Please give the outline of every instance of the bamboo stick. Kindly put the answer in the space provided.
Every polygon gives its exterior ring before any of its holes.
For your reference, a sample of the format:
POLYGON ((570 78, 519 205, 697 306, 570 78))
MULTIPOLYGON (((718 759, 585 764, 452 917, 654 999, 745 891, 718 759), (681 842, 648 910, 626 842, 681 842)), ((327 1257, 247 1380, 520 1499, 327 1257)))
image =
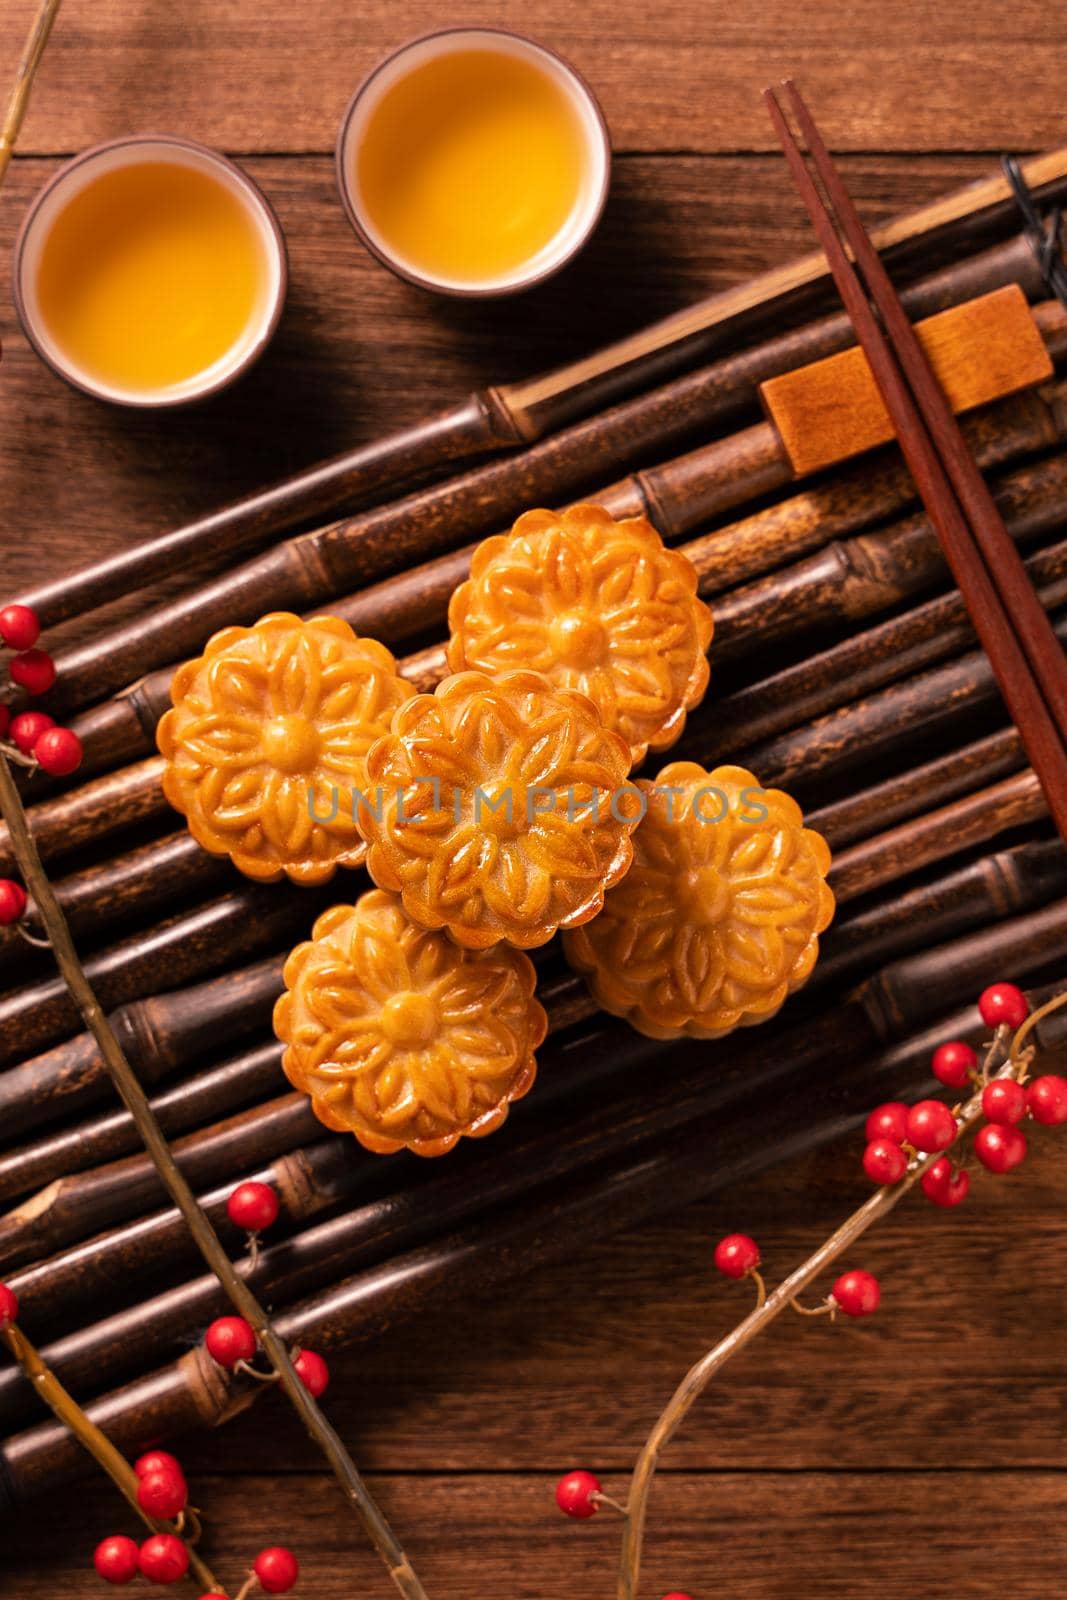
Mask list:
MULTIPOLYGON (((49 1187, 0 1219, 0 1274, 39 1259, 95 1230, 102 1230, 166 1199, 166 1190, 149 1156, 140 1152, 93 1170, 57 1180, 49 1187)), ((261 1161, 268 1161, 312 1140, 320 1130, 307 1096, 292 1091, 175 1141, 173 1149, 174 1158, 187 1181, 203 1189, 217 1182, 228 1172, 240 1172, 261 1161)))
MULTIPOLYGON (((608 445, 615 427, 623 444, 642 437, 651 449, 656 433, 641 400, 619 405, 622 398, 691 367, 735 339, 741 326, 760 329, 759 309, 776 334, 732 367, 728 357, 713 369, 715 396, 706 422, 727 414, 764 378, 852 343, 849 325, 837 314, 781 335, 782 315, 770 320, 770 308, 798 288, 788 265, 711 299, 582 360, 523 384, 491 387, 427 419, 320 464, 176 530, 30 590, 21 599, 35 608, 46 626, 94 608, 191 561, 224 565, 276 534, 347 505, 357 505, 480 456, 526 445, 608 406, 613 409, 550 453, 556 472, 608 445)), ((977 256, 941 268, 932 285, 912 290, 911 311, 918 316, 1018 280, 1032 299, 1044 291, 1034 253, 1025 235, 1016 234, 977 256)), ((680 437, 687 403, 702 385, 698 382, 659 391, 675 415, 673 438, 680 437)), ((1058 172, 1059 158, 1052 152, 1042 170, 1058 172)), ((671 428, 665 414, 657 425, 671 428)), ((818 302, 807 298, 808 314, 818 302)), ((803 307, 793 304, 793 321, 803 307)))
MULTIPOLYGON (((716 624, 715 653, 720 663, 735 660, 752 651, 827 626, 827 620, 859 622, 945 582, 946 569, 928 518, 919 513, 877 531, 834 543, 806 558, 716 599, 712 606, 716 624)), ((997 500, 1013 538, 1022 542, 1059 529, 1062 525, 1061 495, 1065 486, 1067 459, 1057 456, 1014 471, 996 485, 997 500)))
MULTIPOLYGON (((836 778, 854 769, 859 762, 873 767, 921 735, 925 739, 940 736, 997 700, 996 684, 987 657, 980 651, 975 651, 891 686, 853 705, 843 707, 809 724, 762 744, 746 753, 762 782, 781 785, 800 796, 808 796, 831 768, 836 778)), ((1055 618, 1057 636, 1067 640, 1067 615, 1055 618)))
MULTIPOLYGON (((158 911, 178 901, 211 897, 236 882, 234 872, 225 858, 210 856, 184 828, 129 849, 110 860, 94 864, 52 884, 73 933, 98 933, 138 919, 148 907, 158 911)), ((0 960, 26 956, 26 945, 19 928, 38 937, 44 932, 36 903, 30 896, 19 924, 0 929, 0 960)))
MULTIPOLYGON (((152 1098, 152 1108, 168 1138, 217 1121, 241 1108, 268 1098, 281 1082, 281 1045, 271 1040, 182 1080, 152 1098)), ((138 1136, 128 1111, 117 1109, 94 1116, 84 1123, 67 1125, 32 1142, 0 1153, 0 1200, 7 1200, 81 1170, 113 1161, 137 1148, 138 1136)))
MULTIPOLYGON (((85 968, 103 1006, 111 1008, 157 989, 163 984, 178 984, 218 970, 234 960, 257 954, 310 929, 315 916, 337 893, 327 885, 311 891, 273 885, 245 884, 203 905, 181 913, 115 943, 87 959, 85 968)), ((5 1065, 30 1051, 39 1051, 71 1034, 79 1019, 77 1010, 62 977, 43 978, 0 995, 0 1065, 5 1065)))
MULTIPOLYGON (((490 1214, 535 1188, 592 1167, 623 1152, 757 1093, 769 1097, 779 1083, 826 1059, 808 1048, 796 1062, 787 1049, 757 1052, 750 1046, 711 1074, 704 1063, 660 1079, 655 1089, 569 1115, 564 1129, 554 1125, 522 1138, 499 1140, 487 1159, 462 1160, 422 1182, 402 1187, 263 1250, 255 1265, 246 1255, 237 1268, 261 1297, 281 1306, 377 1260, 388 1259, 477 1216, 490 1214)), ((58 1339, 45 1348, 44 1356, 63 1381, 85 1394, 180 1352, 204 1325, 225 1308, 225 1298, 213 1277, 204 1274, 58 1339)), ((0 1371, 0 1427, 9 1428, 33 1411, 17 1375, 0 1371)), ((627 1051, 628 1066, 662 1054, 662 1047, 634 1037, 627 1051)), ((21 1315, 33 1318, 32 1301, 21 1315)))
MULTIPOLYGON (((598 1171, 524 1192, 521 1204, 502 1207, 466 1227, 369 1268, 286 1309, 276 1320, 283 1337, 327 1352, 355 1339, 367 1339, 431 1304, 438 1308, 448 1296, 466 1298, 498 1286, 519 1270, 540 1267, 566 1253, 575 1239, 583 1243, 647 1218, 666 1205, 681 1205, 726 1182, 737 1182, 772 1159, 781 1160, 856 1129, 878 1097, 919 1094, 929 1081, 928 1053, 944 1025, 935 1031, 927 1029, 909 1047, 883 1045, 862 1073, 855 1071, 856 1052, 869 1048, 868 1035, 860 1033, 844 1060, 818 1065, 777 1090, 770 1102, 759 1092, 734 1105, 728 1119, 719 1110, 664 1138, 644 1141, 598 1171)), ((253 1387, 240 1378, 224 1380, 197 1349, 172 1364, 106 1394, 88 1406, 90 1417, 126 1449, 191 1428, 217 1425, 254 1400, 253 1387)), ((75 1475, 81 1463, 62 1429, 45 1423, 7 1440, 0 1451, 1 1475, 13 1504, 75 1475)), ((982 971, 1003 957, 999 950, 979 956, 982 971)), ((891 1023, 899 1038, 911 1026, 894 1014, 891 1023)), ((929 974, 925 1018, 932 1017, 929 974)))
MULTIPOLYGON (((954 589, 871 628, 853 634, 815 654, 809 654, 768 677, 763 677, 715 701, 715 724, 724 754, 750 747, 907 676, 974 648, 975 636, 961 597, 954 589)), ((1026 564, 1048 610, 1059 609, 1067 600, 1067 539, 1030 556, 1026 564)))
POLYGON ((884 884, 886 871, 911 874, 934 862, 987 842, 998 835, 1040 820, 1047 815, 1047 803, 1036 774, 1029 768, 930 813, 859 843, 837 855, 834 864, 834 887, 839 897, 852 898, 884 884))
MULTIPOLYGON (((197 1261, 197 1253, 177 1207, 167 1207, 122 1224, 13 1273, 7 1281, 32 1307, 32 1326, 41 1332, 70 1322, 80 1306, 92 1306, 103 1295, 110 1306, 120 1304, 163 1284, 171 1273, 197 1261)), ((238 1254, 242 1241, 227 1219, 226 1204, 236 1181, 245 1176, 271 1185, 280 1201, 280 1228, 308 1220, 340 1200, 358 1200, 377 1191, 388 1178, 381 1164, 369 1164, 355 1172, 349 1140, 330 1135, 237 1175, 228 1173, 225 1182, 198 1197, 212 1225, 238 1254)))
MULTIPOLYGON (((845 920, 827 936, 815 983, 822 968, 841 963, 841 975, 856 976, 855 951, 864 945, 875 959, 891 959, 917 948, 927 933, 939 939, 957 936, 1043 902, 1059 890, 1064 852, 1057 840, 1047 845, 1017 847, 878 908, 877 921, 869 910, 859 911, 853 940, 845 920), (1039 853, 1053 850, 1058 866, 1039 853)), ((92 1306, 103 1291, 114 1305, 116 1283, 127 1283, 138 1297, 165 1273, 175 1271, 196 1257, 177 1210, 167 1210, 122 1226, 13 1275, 9 1281, 39 1330, 69 1322, 79 1306, 92 1306)), ((353 1163, 350 1140, 333 1135, 249 1174, 274 1188, 281 1206, 281 1225, 300 1225, 341 1201, 389 1190, 393 1163, 353 1163)), ((576 1060, 586 1088, 616 1070, 642 1042, 621 1024, 609 1022, 598 1030, 580 1030, 576 1046, 560 1056, 568 1070, 554 1075, 543 1068, 533 1103, 512 1126, 513 1133, 527 1127, 527 1111, 542 1117, 563 1096, 576 1060)), ((231 1238, 224 1209, 236 1175, 230 1174, 225 1184, 201 1199, 213 1223, 231 1238)), ((415 1176, 427 1176, 427 1168, 416 1165, 415 1176)), ((957 1036, 963 1028, 950 1027, 949 1034, 957 1036)), ((975 1027, 973 1010, 967 1020, 975 1027)))
POLYGON ((878 962, 887 962, 929 944, 938 944, 963 935, 1008 916, 1024 913, 1067 893, 1067 854, 1058 838, 1050 837, 1007 846, 939 873, 937 877, 903 890, 892 884, 890 896, 869 897, 835 921, 820 942, 820 955, 808 988, 826 990, 851 980, 878 962))
MULTIPOLYGON (((275 998, 280 991, 284 954, 278 954, 199 983, 156 993, 118 1007, 109 1014, 109 1024, 144 1081, 154 1085, 207 1050, 224 1047, 269 1019, 275 998)), ((9 1138, 106 1098, 107 1078, 99 1050, 91 1034, 81 1033, 41 1056, 28 1059, 0 1074, 0 1126, 9 1138)))
POLYGON ((865 791, 844 798, 808 813, 808 824, 824 834, 835 848, 849 845, 869 832, 868 819, 873 812, 887 827, 913 816, 921 809, 943 803, 969 792, 977 779, 1000 779, 1022 768, 1026 758, 1016 729, 1008 727, 887 779, 865 791))

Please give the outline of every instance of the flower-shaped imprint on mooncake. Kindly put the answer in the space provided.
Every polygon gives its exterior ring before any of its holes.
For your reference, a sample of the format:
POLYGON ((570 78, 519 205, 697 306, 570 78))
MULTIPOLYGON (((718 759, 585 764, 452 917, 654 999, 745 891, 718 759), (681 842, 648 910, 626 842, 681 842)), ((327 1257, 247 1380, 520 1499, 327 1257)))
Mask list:
POLYGON ((520 517, 509 534, 487 539, 474 552, 470 578, 456 589, 449 608, 449 665, 454 672, 470 669, 493 673, 520 667, 542 672, 556 685, 586 693, 597 706, 605 725, 620 733, 630 747, 634 765, 650 750, 663 750, 681 735, 688 711, 701 701, 709 680, 708 652, 713 630, 711 610, 697 597, 697 571, 686 557, 665 547, 658 533, 644 516, 617 521, 597 505, 580 505, 560 513, 534 509, 520 517))
POLYGON ((307 622, 290 613, 272 613, 250 627, 229 627, 212 636, 202 656, 178 667, 171 684, 172 707, 160 721, 156 740, 167 762, 162 782, 166 798, 185 816, 192 836, 211 854, 228 854, 239 870, 252 878, 318 884, 330 878, 338 865, 358 867, 367 853, 353 814, 365 781, 365 756, 370 744, 389 727, 394 710, 414 692, 398 675, 392 653, 375 640, 359 638, 342 619, 322 616, 307 622))
POLYGON ((368 1150, 388 1154, 405 1146, 423 1157, 443 1154, 464 1135, 479 1137, 503 1124, 511 1103, 527 1093, 537 1072, 534 1052, 546 1033, 546 1014, 534 996, 535 972, 529 957, 502 944, 490 951, 464 951, 444 934, 414 926, 396 896, 373 889, 351 906, 335 906, 317 919, 311 940, 294 948, 283 971, 286 990, 274 1007, 274 1030, 285 1045, 283 1067, 293 1086, 308 1094, 317 1117, 332 1130, 352 1133, 368 1150))
POLYGON ((654 781, 641 781, 648 809, 634 837, 634 864, 624 881, 607 895, 603 913, 587 927, 567 935, 564 946, 571 965, 584 974, 599 1004, 655 1038, 691 1037, 710 1039, 769 1018, 808 977, 818 956, 818 937, 833 917, 835 899, 826 881, 831 855, 824 838, 803 826, 800 808, 786 792, 761 788, 751 772, 727 765, 708 772, 694 763, 678 762, 665 767, 654 781))
POLYGON ((367 754, 369 794, 357 817, 369 844, 367 866, 377 886, 400 893, 408 915, 423 927, 445 928, 464 946, 484 949, 502 939, 524 948, 545 944, 559 926, 576 926, 598 913, 606 890, 624 875, 632 859, 631 833, 639 817, 639 793, 627 780, 630 750, 620 736, 604 728, 592 701, 528 671, 491 677, 471 672, 448 677, 433 692, 411 699, 395 713, 391 730, 367 754))

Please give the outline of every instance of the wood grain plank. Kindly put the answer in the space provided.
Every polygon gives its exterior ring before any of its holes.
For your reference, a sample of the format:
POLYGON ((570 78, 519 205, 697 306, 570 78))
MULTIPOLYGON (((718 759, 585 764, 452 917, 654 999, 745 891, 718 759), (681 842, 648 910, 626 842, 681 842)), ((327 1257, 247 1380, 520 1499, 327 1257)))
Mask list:
MULTIPOLYGON (((134 417, 68 392, 27 351, 5 293, 0 311, 0 542, 11 587, 167 526, 490 380, 506 381, 557 363, 811 244, 758 101, 762 83, 788 70, 799 75, 869 222, 990 171, 991 158, 961 152, 1040 148, 1060 141, 1067 42, 1057 11, 1041 2, 829 0, 815 7, 668 0, 654 10, 596 0, 584 7, 544 0, 534 16, 516 0, 473 0, 462 18, 527 28, 573 58, 602 96, 615 137, 618 158, 608 213, 592 248, 562 277, 523 299, 477 306, 428 299, 371 263, 342 221, 329 155, 344 102, 364 71, 399 40, 446 20, 438 6, 234 1, 65 0, 0 212, 0 274, 24 206, 60 155, 134 128, 169 128, 240 153, 277 206, 291 246, 292 290, 280 337, 261 368, 221 400, 174 416, 134 417)), ((724 1586, 743 1600, 819 1595, 861 1600, 938 1591, 999 1600, 1009 1571, 1014 1600, 1043 1600, 1062 1589, 1063 1548, 1041 1531, 1061 1527, 1067 1507, 1063 1334, 1067 1173, 1054 1135, 1036 1134, 1029 1162, 1007 1182, 979 1178, 969 1204, 949 1217, 910 1200, 856 1258, 885 1277, 884 1312, 868 1326, 780 1325, 708 1398, 679 1438, 654 1504, 644 1593, 684 1588, 703 1600, 724 1586)), ((863 1193, 855 1145, 798 1163, 516 1286, 504 1300, 454 1306, 337 1361, 328 1406, 411 1545, 435 1600, 485 1595, 550 1600, 611 1593, 618 1531, 607 1518, 574 1528, 553 1512, 550 1485, 560 1469, 587 1460, 621 1488, 637 1444, 685 1365, 740 1314, 745 1298, 710 1272, 711 1241, 732 1226, 755 1232, 775 1269, 787 1270, 863 1193)), ((283 1538, 300 1550, 305 1596, 387 1595, 388 1584, 300 1433, 271 1395, 230 1429, 183 1445, 222 1574, 236 1579, 259 1545, 283 1538)), ((133 1526, 107 1485, 96 1480, 4 1528, 0 1594, 87 1600, 101 1592, 88 1557, 103 1533, 133 1526)), ((1 76, 9 77, 35 0, 5 0, 1 76)))
MULTIPOLYGON (((834 1600, 884 1600, 885 1595, 965 1594, 968 1600, 1000 1600, 1008 1573, 1013 1600, 1046 1600, 1062 1588, 1062 1547, 1057 1537, 1037 1538, 1033 1530, 1060 1527, 1067 1510, 1067 1479, 1018 1471, 988 1476, 967 1474, 949 1485, 942 1475, 911 1471, 900 1474, 662 1474, 654 1497, 641 1593, 655 1597, 682 1584, 698 1600, 726 1592, 733 1600, 791 1600, 815 1594, 834 1600)), ((564 1600, 613 1594, 619 1525, 605 1513, 589 1524, 566 1524, 553 1507, 550 1477, 427 1475, 371 1478, 386 1512, 404 1530, 409 1551, 434 1600, 564 1600)), ((209 1526, 204 1548, 221 1578, 237 1584, 251 1557, 267 1543, 290 1543, 302 1564, 297 1595, 322 1600, 384 1600, 392 1591, 377 1558, 365 1548, 329 1479, 261 1475, 237 1483, 213 1476, 194 1478, 192 1488, 209 1526)), ((98 1600, 102 1589, 89 1560, 96 1539, 135 1527, 102 1487, 86 1492, 76 1530, 65 1525, 61 1549, 56 1549, 55 1518, 39 1511, 5 1534, 4 1592, 20 1599, 40 1590, 42 1541, 53 1551, 48 1577, 49 1600, 98 1600)))
MULTIPOLYGON (((520 0, 468 0, 457 20, 528 30, 573 60, 601 96, 617 150, 730 150, 774 147, 759 95, 764 84, 790 72, 800 79, 830 143, 839 149, 963 149, 1038 148, 1062 140, 1062 87, 1067 70, 1067 38, 1055 7, 1038 0, 1019 0, 1013 7, 924 0, 827 0, 803 7, 786 0, 736 6, 725 0, 667 0, 651 9, 604 0, 542 0, 534 13, 520 0)), ((355 86, 382 55, 413 35, 456 23, 457 15, 428 0, 370 0, 356 8, 336 0, 306 0, 298 9, 282 0, 265 0, 255 9, 191 0, 177 10, 160 0, 66 0, 23 133, 25 151, 63 153, 133 129, 171 131, 243 151, 332 151, 339 119, 355 86)), ((6 76, 11 74, 33 0, 6 0, 6 76)))

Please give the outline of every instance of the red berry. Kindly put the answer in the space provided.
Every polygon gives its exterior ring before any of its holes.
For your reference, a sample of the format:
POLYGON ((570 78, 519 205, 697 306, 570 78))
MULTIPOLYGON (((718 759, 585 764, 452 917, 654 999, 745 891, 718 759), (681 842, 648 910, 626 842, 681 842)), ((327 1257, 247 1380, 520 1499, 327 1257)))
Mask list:
POLYGON ((920 1152, 931 1153, 945 1149, 954 1142, 957 1132, 956 1120, 949 1107, 939 1100, 921 1100, 908 1111, 907 1138, 920 1152))
POLYGON ((26 651, 36 644, 40 634, 40 622, 32 608, 18 603, 12 603, 0 609, 0 636, 9 648, 19 651, 26 651))
POLYGON ((714 1254, 714 1265, 721 1272, 732 1279, 740 1280, 749 1272, 759 1267, 761 1259, 759 1249, 752 1237, 738 1233, 725 1236, 716 1246, 714 1254))
POLYGON ((37 649, 30 649, 16 656, 11 660, 9 670, 12 681, 33 695, 45 693, 55 683, 56 671, 53 660, 47 652, 37 649))
POLYGON ((832 1297, 842 1311, 852 1317, 863 1317, 873 1314, 878 1308, 880 1301, 880 1289, 877 1279, 867 1271, 860 1269, 853 1269, 841 1275, 833 1286, 832 1297))
POLYGON ((923 1192, 934 1205, 944 1208, 952 1208, 964 1201, 969 1191, 970 1184, 969 1175, 964 1171, 954 1171, 949 1156, 941 1156, 927 1169, 920 1181, 923 1192))
POLYGON ((158 1520, 169 1520, 177 1516, 185 1507, 188 1497, 188 1490, 183 1476, 171 1470, 146 1472, 140 1479, 137 1491, 137 1503, 150 1516, 158 1520))
POLYGON ((23 754, 30 755, 36 742, 46 730, 54 726, 54 719, 46 713, 39 711, 26 711, 15 716, 10 725, 10 734, 14 743, 23 754))
POLYGON ((183 1469, 175 1456, 163 1450, 153 1449, 139 1457, 134 1464, 135 1475, 139 1478, 153 1472, 169 1472, 184 1478, 183 1469))
POLYGON ((225 1368, 232 1368, 241 1360, 249 1361, 256 1352, 256 1338, 251 1325, 243 1318, 231 1315, 218 1318, 208 1328, 205 1337, 206 1347, 215 1361, 225 1368))
POLYGON ((996 1027, 1003 1024, 1017 1029, 1029 1014, 1029 1005, 1023 992, 1014 984, 1002 982, 986 988, 978 999, 978 1008, 983 1021, 989 1027, 996 1027))
POLYGON ((4 703, 0 703, 0 738, 4 738, 8 733, 11 722, 11 712, 9 706, 4 703))
POLYGON ((11 879, 0 879, 0 925, 8 926, 18 921, 24 913, 27 901, 26 892, 20 884, 11 879))
POLYGON ((198 1600, 228 1600, 228 1597, 216 1591, 214 1591, 207 1594, 200 1596, 198 1600))
POLYGON ((868 1116, 865 1129, 867 1141, 871 1141, 881 1138, 890 1139, 899 1144, 906 1139, 908 1106, 901 1102, 887 1102, 876 1107, 868 1116))
POLYGON ((112 1584, 124 1584, 131 1581, 139 1571, 139 1554, 138 1547, 134 1540, 124 1535, 113 1535, 102 1540, 95 1549, 93 1558, 95 1570, 101 1578, 112 1584))
POLYGON ((663 1600, 692 1600, 692 1597, 682 1592, 673 1591, 663 1597, 663 1600))
POLYGON ((294 1361, 294 1367, 305 1387, 313 1398, 319 1398, 326 1390, 329 1384, 330 1377, 328 1365, 322 1357, 313 1351, 301 1350, 294 1361))
POLYGON ((950 1041, 939 1046, 932 1056, 932 1070, 935 1077, 946 1087, 958 1089, 966 1087, 978 1065, 978 1055, 970 1045, 962 1041, 950 1041))
POLYGON ((240 1184, 234 1190, 227 1201, 227 1212, 230 1219, 235 1225, 249 1232, 259 1232, 271 1226, 279 1215, 279 1202, 275 1191, 268 1184, 257 1181, 248 1181, 240 1184))
POLYGON ((908 1163, 906 1155, 899 1144, 888 1138, 878 1138, 868 1143, 863 1156, 864 1171, 873 1183, 880 1185, 888 1185, 898 1183, 906 1172, 908 1163))
POLYGON ((299 1574, 299 1565, 293 1553, 285 1547, 268 1547, 259 1553, 253 1564, 253 1569, 263 1589, 269 1594, 285 1593, 294 1586, 299 1574))
POLYGON ((156 1533, 145 1540, 140 1549, 138 1559, 140 1573, 152 1582, 160 1584, 174 1583, 184 1577, 189 1567, 189 1553, 186 1544, 176 1535, 165 1533, 156 1533))
POLYGON ((1054 1074, 1048 1074, 1034 1080, 1027 1092, 1027 1104, 1031 1115, 1036 1122, 1050 1127, 1067 1122, 1067 1078, 1054 1074))
POLYGON ((974 1149, 979 1159, 990 1172, 1001 1175, 1011 1171, 1024 1160, 1027 1150, 1027 1141, 1022 1132, 1016 1127, 989 1122, 979 1130, 975 1138, 974 1149))
POLYGON ((593 1474, 585 1470, 574 1470, 560 1479, 556 1485, 555 1496, 557 1506, 568 1517, 578 1520, 585 1520, 596 1514, 599 1506, 593 1497, 601 1493, 601 1484, 593 1474))
POLYGON ((6 1329, 17 1319, 19 1307, 18 1299, 14 1291, 9 1288, 6 1284, 0 1283, 0 1330, 6 1329))
POLYGON ((59 777, 69 775, 80 766, 83 756, 83 748, 80 739, 70 728, 53 727, 44 731, 33 745, 32 753, 42 769, 49 775, 59 777))
POLYGON ((1026 1092, 1018 1082, 1010 1078, 999 1078, 987 1084, 982 1093, 982 1111, 989 1122, 1012 1125, 1022 1120, 1027 1108, 1026 1092))

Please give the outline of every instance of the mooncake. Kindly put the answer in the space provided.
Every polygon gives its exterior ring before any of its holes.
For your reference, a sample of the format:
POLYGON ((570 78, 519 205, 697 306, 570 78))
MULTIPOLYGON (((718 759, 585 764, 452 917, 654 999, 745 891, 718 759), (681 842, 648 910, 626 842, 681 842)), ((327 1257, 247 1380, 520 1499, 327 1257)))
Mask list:
POLYGON ((366 781, 365 755, 372 742, 388 729, 394 710, 414 692, 397 673, 394 656, 377 641, 357 637, 347 622, 326 616, 304 621, 292 613, 272 613, 250 627, 229 627, 212 636, 202 656, 178 667, 171 684, 172 707, 160 721, 156 741, 167 762, 162 784, 168 801, 185 816, 192 836, 210 853, 227 855, 250 878, 316 884, 327 880, 338 866, 358 867, 367 851, 353 814, 366 781))
POLYGON ((560 513, 534 509, 520 517, 509 534, 489 538, 475 550, 469 579, 457 588, 450 603, 448 659, 453 672, 470 669, 493 673, 516 668, 540 671, 556 686, 586 693, 596 705, 606 726, 618 732, 629 746, 634 765, 650 750, 663 750, 681 735, 688 711, 701 701, 709 681, 708 651, 713 631, 711 611, 697 596, 697 571, 684 555, 667 549, 646 517, 615 520, 599 506, 581 505, 560 513))
POLYGON ((833 918, 834 898, 826 881, 831 855, 823 837, 803 825, 800 809, 786 792, 761 788, 750 771, 727 765, 709 772, 694 763, 676 762, 663 769, 655 780, 638 783, 648 809, 634 836, 634 863, 627 877, 607 894, 603 911, 592 923, 565 936, 565 951, 572 966, 585 975, 598 1004, 651 1037, 712 1039, 771 1017, 811 973, 818 955, 818 936, 833 918))
POLYGON ((351 1133, 369 1150, 387 1154, 405 1147, 422 1156, 442 1155, 463 1136, 481 1137, 501 1126, 512 1103, 529 1091, 536 1073, 535 1050, 546 1034, 546 1014, 534 996, 535 969, 528 957, 504 944, 478 953, 458 946, 444 934, 414 926, 397 897, 375 889, 362 895, 354 906, 336 905, 316 920, 311 940, 294 948, 283 971, 286 990, 274 1007, 274 1030, 285 1045, 283 1067, 293 1085, 309 1095, 315 1113, 329 1129, 351 1133))
POLYGON ((623 877, 633 856, 630 836, 637 820, 639 796, 627 779, 630 749, 619 735, 604 728, 594 704, 582 694, 558 688, 536 673, 522 671, 492 677, 467 672, 445 679, 432 694, 418 695, 395 711, 391 730, 373 745, 367 756, 369 794, 357 817, 369 845, 367 866, 377 886, 399 893, 409 917, 424 927, 446 928, 464 946, 483 949, 502 939, 524 948, 545 944, 558 927, 574 927, 597 914, 606 889, 623 877))

